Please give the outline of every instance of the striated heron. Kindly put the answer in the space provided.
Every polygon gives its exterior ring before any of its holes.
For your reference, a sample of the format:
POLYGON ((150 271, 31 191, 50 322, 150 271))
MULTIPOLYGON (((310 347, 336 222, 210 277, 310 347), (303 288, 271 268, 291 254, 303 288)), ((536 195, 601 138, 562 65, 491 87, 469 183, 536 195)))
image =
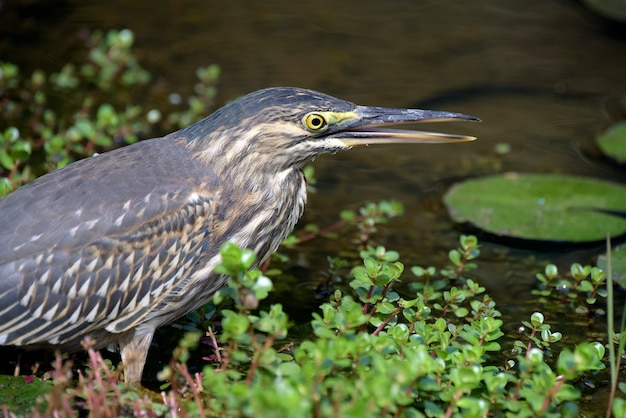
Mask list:
POLYGON ((251 93, 220 109, 203 120, 177 132, 88 158, 46 175, 0 199, 0 344, 33 347, 56 346, 65 351, 77 351, 84 336, 92 336, 97 347, 120 346, 126 382, 139 382, 155 329, 201 307, 227 279, 212 271, 220 261, 219 248, 227 240, 256 252, 258 266, 275 250, 301 217, 306 200, 306 188, 302 165, 312 157, 361 145, 380 143, 417 143, 469 141, 474 137, 382 128, 381 125, 428 121, 461 120, 477 121, 475 117, 456 113, 411 109, 396 109, 360 106, 317 92, 295 88, 271 88, 251 93))

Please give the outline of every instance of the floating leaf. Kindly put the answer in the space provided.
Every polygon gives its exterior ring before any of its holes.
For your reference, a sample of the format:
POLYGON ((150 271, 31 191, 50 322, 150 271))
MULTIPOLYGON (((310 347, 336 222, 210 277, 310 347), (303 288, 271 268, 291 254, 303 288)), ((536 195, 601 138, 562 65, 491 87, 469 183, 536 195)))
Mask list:
POLYGON ((582 177, 557 175, 508 173, 508 174, 468 180, 453 186, 443 198, 452 218, 459 223, 469 222, 479 228, 495 235, 525 239, 549 241, 586 242, 603 240, 607 232, 616 237, 626 233, 626 187, 614 183, 582 177))
MULTIPOLYGON (((622 246, 612 249, 611 254, 611 265, 613 277, 613 280, 626 289, 626 245, 622 245, 622 246)), ((608 275, 608 269, 606 261, 606 255, 601 255, 603 256, 598 257, 597 266, 604 270, 608 275)))
POLYGON ((596 141, 602 153, 621 164, 626 164, 626 120, 613 125, 597 138, 596 141))

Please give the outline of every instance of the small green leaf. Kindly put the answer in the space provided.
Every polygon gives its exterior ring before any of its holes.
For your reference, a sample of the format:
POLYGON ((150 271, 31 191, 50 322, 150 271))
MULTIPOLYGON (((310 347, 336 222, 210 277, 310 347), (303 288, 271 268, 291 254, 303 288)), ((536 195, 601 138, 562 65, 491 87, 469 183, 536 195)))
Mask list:
POLYGON ((7 170, 12 170, 15 164, 13 159, 4 148, 0 148, 0 164, 7 170))
POLYGON ((469 310, 467 308, 463 307, 459 307, 454 310, 455 317, 456 316, 460 318, 465 317, 469 314, 469 310))
POLYGON ((529 350, 528 355, 528 359, 530 363, 535 365, 539 364, 543 362, 543 356, 544 358, 543 352, 539 349, 534 347, 529 350))
POLYGON ((538 327, 543 324, 544 320, 544 316, 543 314, 539 312, 536 312, 531 315, 531 322, 534 327, 538 327))
POLYGON ((613 125, 610 127, 596 139, 597 144, 600 149, 605 155, 618 162, 626 165, 626 120, 613 125))
POLYGON ((460 266, 462 257, 461 253, 457 250, 451 250, 449 253, 449 258, 452 263, 456 266, 460 266))
POLYGON ((20 133, 19 134, 19 129, 15 127, 10 127, 5 130, 3 134, 3 138, 5 142, 12 143, 16 141, 19 137, 20 133))
POLYGON ((548 278, 552 279, 558 276, 558 269, 556 265, 552 264, 548 264, 545 268, 545 274, 548 278))

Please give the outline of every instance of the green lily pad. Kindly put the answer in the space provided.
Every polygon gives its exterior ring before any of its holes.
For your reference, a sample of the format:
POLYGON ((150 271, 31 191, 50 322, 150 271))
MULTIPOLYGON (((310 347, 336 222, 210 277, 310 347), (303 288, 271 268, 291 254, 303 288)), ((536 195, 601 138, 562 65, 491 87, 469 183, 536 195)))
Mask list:
MULTIPOLYGON (((611 254, 611 267, 613 276, 613 280, 621 286, 621 287, 626 288, 626 245, 622 245, 622 246, 612 249, 611 254)), ((606 258, 606 254, 598 257, 597 266, 602 269, 608 274, 606 258)))
POLYGON ((614 160, 622 164, 626 164, 626 120, 615 124, 610 127, 596 139, 597 144, 602 152, 604 154, 614 160))
POLYGON ((579 243, 603 240, 608 232, 613 237, 626 234, 626 187, 618 184, 583 177, 556 175, 511 173, 507 174, 468 180, 453 186, 444 197, 444 201, 453 220, 459 223, 470 223, 483 230, 496 235, 531 240, 571 242, 579 243))

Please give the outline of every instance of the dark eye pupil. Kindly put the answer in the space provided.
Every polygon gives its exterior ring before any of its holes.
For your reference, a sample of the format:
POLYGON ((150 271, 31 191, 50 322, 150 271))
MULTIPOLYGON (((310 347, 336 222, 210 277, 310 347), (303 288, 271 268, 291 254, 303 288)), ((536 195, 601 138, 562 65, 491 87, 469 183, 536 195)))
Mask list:
POLYGON ((312 120, 312 124, 314 127, 318 127, 321 126, 322 123, 321 118, 313 118, 312 120))

